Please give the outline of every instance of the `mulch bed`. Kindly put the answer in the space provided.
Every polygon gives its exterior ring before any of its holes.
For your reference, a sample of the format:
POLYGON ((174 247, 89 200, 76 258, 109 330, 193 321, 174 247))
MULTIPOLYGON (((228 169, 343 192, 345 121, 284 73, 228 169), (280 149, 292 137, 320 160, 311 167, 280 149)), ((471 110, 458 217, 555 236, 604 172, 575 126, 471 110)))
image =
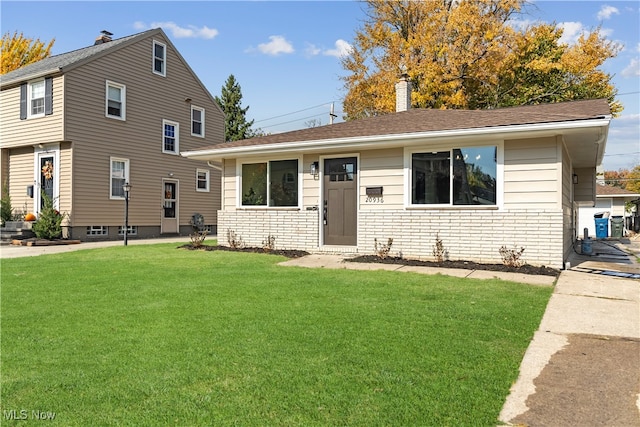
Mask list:
POLYGON ((285 250, 281 249, 267 250, 263 248, 252 247, 234 248, 223 246, 217 246, 207 245, 195 246, 191 244, 186 244, 178 247, 178 248, 190 250, 219 251, 245 252, 252 253, 261 253, 285 256, 288 258, 297 258, 309 255, 311 253, 301 250, 285 250))
POLYGON ((79 240, 73 240, 57 239, 53 240, 33 238, 26 239, 16 239, 12 240, 11 245, 18 246, 51 246, 64 245, 79 244, 82 242, 79 240))
POLYGON ((344 261, 353 262, 374 263, 395 264, 411 266, 418 266, 462 269, 507 272, 535 275, 544 275, 557 277, 560 274, 559 270, 543 266, 534 266, 526 264, 519 267, 512 267, 501 264, 491 264, 479 263, 471 261, 457 260, 454 261, 450 260, 439 262, 392 257, 381 258, 375 255, 363 255, 354 258, 346 259, 344 261))
MULTIPOLYGON (((374 255, 363 255, 353 258, 348 258, 344 261, 351 262, 395 264, 397 265, 416 266, 422 266, 446 268, 454 268, 472 270, 481 270, 507 272, 535 275, 544 275, 556 277, 560 274, 559 270, 543 266, 533 266, 526 264, 518 268, 506 266, 502 264, 490 264, 478 263, 470 261, 446 261, 439 263, 430 261, 393 257, 381 258, 374 255)), ((190 244, 186 244, 178 247, 183 249, 192 250, 219 251, 228 251, 258 253, 265 253, 279 255, 289 258, 299 258, 310 254, 309 252, 298 250, 283 250, 285 249, 266 250, 262 248, 253 247, 235 248, 224 246, 218 246, 204 245, 197 247, 190 244)))

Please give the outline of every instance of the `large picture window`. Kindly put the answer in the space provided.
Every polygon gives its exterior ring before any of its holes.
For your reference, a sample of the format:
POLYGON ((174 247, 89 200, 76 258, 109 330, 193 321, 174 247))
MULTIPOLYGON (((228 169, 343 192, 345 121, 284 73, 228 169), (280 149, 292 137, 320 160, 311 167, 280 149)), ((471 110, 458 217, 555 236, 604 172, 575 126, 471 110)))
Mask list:
POLYGON ((497 146, 492 146, 456 148, 446 151, 411 153, 411 205, 497 205, 497 146))
POLYGON ((298 206, 298 160, 283 160, 279 161, 274 161, 258 163, 248 163, 242 165, 242 206, 251 206, 292 207, 298 206))

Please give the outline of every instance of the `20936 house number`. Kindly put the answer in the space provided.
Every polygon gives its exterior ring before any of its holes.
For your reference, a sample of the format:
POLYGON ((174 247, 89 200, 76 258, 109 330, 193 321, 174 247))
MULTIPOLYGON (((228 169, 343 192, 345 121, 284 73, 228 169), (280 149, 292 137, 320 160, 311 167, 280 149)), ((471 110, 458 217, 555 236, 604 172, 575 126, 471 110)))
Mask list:
POLYGON ((367 196, 366 199, 366 203, 378 204, 383 203, 384 203, 384 200, 382 196, 367 196))

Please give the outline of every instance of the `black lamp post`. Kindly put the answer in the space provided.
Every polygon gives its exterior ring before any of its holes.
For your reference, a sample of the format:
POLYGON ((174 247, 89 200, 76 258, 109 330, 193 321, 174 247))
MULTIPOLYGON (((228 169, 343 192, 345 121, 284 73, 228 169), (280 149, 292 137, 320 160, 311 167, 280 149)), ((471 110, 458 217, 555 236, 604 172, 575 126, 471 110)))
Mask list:
POLYGON ((124 193, 125 199, 125 216, 124 237, 124 245, 127 246, 128 242, 127 243, 128 229, 128 221, 129 199, 129 194, 131 190, 131 186, 127 181, 123 186, 124 193))

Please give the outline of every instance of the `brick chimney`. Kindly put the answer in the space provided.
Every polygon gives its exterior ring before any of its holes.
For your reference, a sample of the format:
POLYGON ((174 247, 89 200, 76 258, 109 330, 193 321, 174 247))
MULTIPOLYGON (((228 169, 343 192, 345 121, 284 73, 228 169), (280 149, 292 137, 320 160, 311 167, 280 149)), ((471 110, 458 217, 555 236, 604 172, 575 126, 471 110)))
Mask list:
POLYGON ((409 80, 409 76, 404 72, 395 86, 396 94, 396 112, 406 111, 411 108, 411 96, 412 86, 409 80))
POLYGON ((111 37, 113 34, 106 30, 102 30, 100 35, 95 39, 94 45, 97 45, 105 43, 112 41, 112 37, 111 37))

